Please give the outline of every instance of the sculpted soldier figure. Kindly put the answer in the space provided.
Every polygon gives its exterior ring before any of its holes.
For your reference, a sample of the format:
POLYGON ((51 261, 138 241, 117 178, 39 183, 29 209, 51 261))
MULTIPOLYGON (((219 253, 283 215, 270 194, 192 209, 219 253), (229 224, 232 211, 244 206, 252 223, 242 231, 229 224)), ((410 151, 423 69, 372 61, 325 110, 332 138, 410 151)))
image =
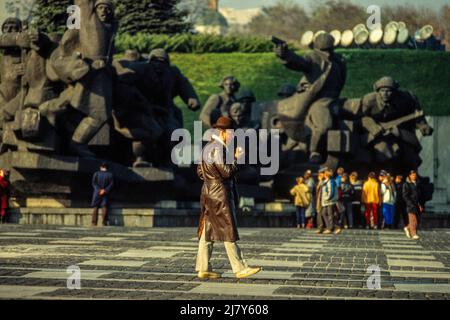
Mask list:
POLYGON ((233 103, 237 102, 235 95, 240 89, 240 83, 234 76, 230 75, 224 77, 221 81, 219 87, 223 89, 223 92, 219 94, 215 94, 209 97, 199 117, 203 124, 206 128, 211 128, 220 116, 228 117, 230 108, 233 103))
POLYGON ((235 123, 237 128, 247 129, 251 128, 255 129, 259 129, 259 124, 252 120, 252 109, 256 100, 254 93, 250 90, 244 89, 239 92, 236 97, 237 102, 232 104, 230 108, 229 113, 230 118, 232 118, 235 123))
POLYGON ((375 82, 374 87, 375 92, 369 94, 363 97, 361 104, 363 117, 361 121, 365 131, 369 133, 369 140, 365 142, 372 147, 375 152, 376 161, 385 162, 397 158, 401 156, 402 165, 408 166, 409 169, 416 169, 422 163, 419 155, 421 147, 416 135, 416 129, 420 130, 424 136, 428 136, 432 135, 433 131, 422 114, 418 113, 422 110, 416 96, 409 92, 400 90, 400 84, 391 77, 384 77, 375 82), (397 125, 387 126, 385 124, 399 119, 401 119, 397 125), (411 116, 408 120, 407 116, 411 116), (405 118, 404 122, 401 118, 405 118))
POLYGON ((183 127, 183 118, 182 111, 174 104, 174 99, 179 96, 191 111, 197 111, 200 107, 200 102, 197 93, 190 82, 177 67, 171 64, 169 54, 163 49, 155 49, 150 54, 148 63, 136 65, 138 75, 142 78, 135 84, 143 96, 150 102, 152 106, 160 108, 154 108, 157 113, 158 121, 161 125, 164 131, 160 139, 156 144, 158 151, 152 153, 157 156, 155 161, 162 165, 167 165, 171 163, 170 158, 172 143, 170 138, 173 131, 183 127))
MULTIPOLYGON (((38 129, 40 122, 37 110, 40 104, 57 96, 59 88, 49 80, 46 74, 46 62, 52 52, 57 45, 49 39, 47 35, 33 30, 27 32, 5 33, 0 40, 2 46, 6 48, 6 54, 3 58, 2 69, 7 68, 5 72, 0 72, 5 76, 1 85, 2 89, 1 118, 5 121, 9 121, 8 128, 4 133, 4 144, 15 144, 15 140, 13 130, 21 129, 22 133, 22 138, 28 138, 35 137, 41 133, 38 129), (21 115, 19 121, 12 123, 15 118, 19 110, 21 115), (11 64, 16 67, 11 68, 11 64)), ((14 19, 10 19, 5 26, 16 26, 8 30, 16 30, 20 31, 20 21, 14 19)))
POLYGON ((96 157, 89 149, 87 145, 111 116, 113 95, 112 90, 112 70, 111 65, 114 47, 114 39, 118 26, 114 18, 114 8, 112 0, 75 0, 74 4, 79 6, 81 11, 81 26, 80 30, 75 29, 66 31, 61 41, 60 47, 52 58, 53 67, 60 79, 73 86, 73 90, 67 94, 70 106, 82 113, 84 117, 74 130, 70 144, 71 152, 83 157, 96 157), (73 79, 74 70, 65 64, 66 59, 71 59, 75 56, 79 58, 79 62, 77 78, 73 79), (87 75, 85 68, 84 64, 88 66, 87 75))
POLYGON ((266 109, 266 127, 280 130, 282 145, 282 151, 287 152, 291 151, 298 152, 306 152, 308 139, 311 135, 311 131, 306 128, 315 128, 314 121, 313 112, 309 112, 310 108, 321 89, 329 74, 325 73, 315 81, 312 86, 305 77, 302 77, 295 93, 290 97, 277 101, 266 109))
POLYGON ((16 18, 8 18, 2 25, 2 36, 0 36, 0 49, 4 49, 0 58, 0 105, 2 106, 16 96, 20 90, 21 82, 20 83, 21 77, 24 73, 24 64, 22 60, 21 47, 29 47, 29 41, 26 39, 21 39, 26 41, 20 41, 16 35, 21 35, 21 21, 16 18), (14 37, 8 37, 9 34, 14 34, 14 37))
POLYGON ((286 43, 277 44, 275 49, 276 55, 280 58, 287 68, 304 73, 307 81, 313 86, 320 79, 325 78, 309 110, 312 126, 311 128, 312 132, 309 150, 310 152, 310 161, 314 163, 318 163, 322 162, 322 155, 326 138, 327 131, 332 128, 333 123, 330 109, 334 101, 338 99, 346 81, 346 65, 344 59, 339 55, 334 52, 334 38, 330 35, 326 33, 318 35, 314 42, 314 50, 310 51, 303 57, 296 55, 293 51, 289 50, 286 43))
POLYGON ((169 123, 175 121, 173 125, 169 125, 169 134, 171 134, 173 130, 183 127, 182 111, 174 104, 174 99, 179 96, 191 111, 198 111, 201 107, 199 99, 195 90, 190 82, 177 67, 171 64, 169 54, 163 49, 155 49, 150 54, 149 61, 155 78, 150 82, 154 87, 149 91, 151 95, 150 100, 153 104, 163 107, 168 111, 169 117, 169 123))
POLYGON ((124 137, 132 141, 132 149, 135 160, 132 167, 149 167, 151 159, 147 156, 153 144, 158 142, 164 133, 164 129, 165 125, 162 118, 167 115, 167 111, 161 107, 152 105, 144 95, 137 89, 137 84, 142 80, 141 76, 135 68, 135 61, 130 61, 126 59, 114 60, 113 65, 115 73, 114 90, 114 106, 113 115, 114 129, 124 137))
POLYGON ((183 126, 182 112, 174 103, 173 99, 177 96, 181 97, 191 109, 195 110, 200 104, 193 86, 177 67, 170 64, 170 57, 164 49, 156 49, 151 52, 149 61, 136 60, 127 58, 114 61, 115 79, 114 112, 113 117, 116 130, 126 138, 133 140, 133 152, 136 160, 133 166, 142 167, 149 165, 145 156, 152 153, 152 162, 161 162, 164 166, 168 160, 167 155, 170 155, 170 150, 166 150, 170 145, 170 136, 172 131, 183 126), (158 152, 151 152, 153 147, 158 148, 158 152), (155 158, 157 153, 161 156, 155 158))
POLYGON ((247 108, 245 104, 241 102, 235 102, 230 108, 230 112, 229 110, 230 117, 234 122, 236 126, 236 128, 245 130, 248 129, 253 129, 258 130, 260 126, 259 125, 259 124, 251 120, 251 113, 247 108))
POLYGON ((129 61, 135 62, 139 61, 143 61, 143 59, 141 56, 141 55, 138 50, 133 49, 129 49, 125 51, 123 59, 129 61))
POLYGON ((2 25, 2 34, 0 37, 0 48, 3 51, 0 57, 0 126, 2 126, 5 118, 4 113, 5 105, 12 100, 17 97, 21 89, 21 79, 25 72, 25 61, 26 55, 23 50, 29 49, 32 40, 37 40, 36 38, 32 39, 25 33, 22 33, 22 24, 20 20, 16 18, 8 18, 2 25))

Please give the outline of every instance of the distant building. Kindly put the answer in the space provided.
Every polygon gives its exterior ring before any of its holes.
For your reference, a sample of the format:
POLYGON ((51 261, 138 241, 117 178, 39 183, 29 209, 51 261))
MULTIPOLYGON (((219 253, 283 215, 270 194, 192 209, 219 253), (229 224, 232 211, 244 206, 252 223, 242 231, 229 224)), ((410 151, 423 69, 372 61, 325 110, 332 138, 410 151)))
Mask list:
POLYGON ((246 9, 220 8, 219 4, 219 0, 209 0, 208 2, 207 9, 203 15, 197 20, 195 28, 197 32, 201 33, 216 34, 224 34, 230 32, 235 32, 244 31, 246 25, 256 16, 261 13, 261 8, 246 9))
POLYGON ((218 11, 224 16, 228 23, 230 32, 237 31, 245 31, 245 26, 249 24, 253 18, 257 16, 262 13, 261 8, 242 9, 226 8, 222 8, 218 11))
POLYGON ((229 27, 227 21, 223 15, 219 11, 219 0, 208 0, 208 8, 203 15, 198 18, 195 25, 195 30, 200 33, 211 34, 216 34, 221 35, 227 33, 229 27))
POLYGON ((215 11, 219 11, 219 0, 209 0, 208 3, 208 9, 215 11))

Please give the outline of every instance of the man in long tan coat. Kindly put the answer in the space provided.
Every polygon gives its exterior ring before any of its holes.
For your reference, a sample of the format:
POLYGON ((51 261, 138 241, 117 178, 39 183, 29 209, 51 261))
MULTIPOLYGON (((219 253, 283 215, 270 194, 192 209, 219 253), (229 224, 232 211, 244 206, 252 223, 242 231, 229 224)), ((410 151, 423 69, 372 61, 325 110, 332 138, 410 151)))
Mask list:
POLYGON ((213 135, 212 141, 207 144, 203 150, 202 161, 198 166, 197 173, 204 182, 201 194, 201 216, 198 230, 199 246, 196 269, 199 278, 215 279, 221 276, 211 271, 210 260, 214 242, 224 242, 225 248, 233 270, 237 278, 245 278, 257 273, 262 269, 248 267, 242 256, 241 250, 236 243, 239 239, 236 222, 236 210, 238 199, 235 176, 238 170, 237 161, 243 154, 238 148, 235 154, 227 144, 233 140, 233 124, 231 119, 226 117, 220 117, 213 128, 218 129, 218 135, 213 135), (231 165, 227 160, 231 159, 231 165))

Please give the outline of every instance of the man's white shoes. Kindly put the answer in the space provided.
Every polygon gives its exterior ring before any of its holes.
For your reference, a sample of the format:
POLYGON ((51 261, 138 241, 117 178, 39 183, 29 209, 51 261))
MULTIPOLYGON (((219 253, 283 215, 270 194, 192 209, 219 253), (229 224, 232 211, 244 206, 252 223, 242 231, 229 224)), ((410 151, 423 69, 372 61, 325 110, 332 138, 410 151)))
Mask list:
POLYGON ((404 230, 405 233, 408 238, 411 239, 411 237, 408 227, 405 227, 404 230))
POLYGON ((221 277, 221 275, 217 273, 213 272, 198 272, 198 278, 205 279, 217 279, 221 277))
POLYGON ((261 271, 262 269, 261 267, 253 268, 248 267, 242 271, 239 272, 235 274, 237 276, 235 277, 240 279, 249 277, 261 271))
POLYGON ((417 240, 421 238, 417 235, 416 235, 412 237, 413 240, 417 240))
MULTIPOLYGON (((235 274, 236 278, 240 279, 249 277, 261 271, 263 269, 259 267, 255 268, 253 268, 247 267, 247 268, 235 274)), ((216 279, 221 278, 221 275, 217 273, 213 272, 198 272, 198 278, 205 279, 216 279)))

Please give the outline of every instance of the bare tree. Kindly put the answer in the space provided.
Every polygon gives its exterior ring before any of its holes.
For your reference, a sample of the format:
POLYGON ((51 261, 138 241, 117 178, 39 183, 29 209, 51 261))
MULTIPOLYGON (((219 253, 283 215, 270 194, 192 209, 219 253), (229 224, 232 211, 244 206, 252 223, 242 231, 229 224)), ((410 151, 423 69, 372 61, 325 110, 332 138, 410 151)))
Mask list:
POLYGON ((355 5, 347 0, 329 0, 327 1, 315 1, 311 3, 312 11, 308 28, 314 31, 324 30, 329 31, 336 29, 343 31, 347 29, 352 29, 355 25, 366 22, 368 16, 364 7, 355 5))
POLYGON ((30 22, 32 18, 32 13, 36 5, 36 1, 34 0, 9 0, 11 1, 7 1, 5 6, 6 10, 10 15, 21 19, 25 21, 30 22))
POLYGON ((396 6, 386 6, 382 8, 382 21, 384 24, 390 21, 401 21, 405 22, 408 28, 412 33, 419 29, 425 25, 430 24, 435 28, 439 28, 440 21, 438 14, 434 11, 427 7, 417 7, 410 5, 400 5, 396 6))
POLYGON ((292 41, 299 40, 302 33, 306 28, 309 22, 309 19, 303 7, 288 0, 279 1, 273 6, 263 7, 262 13, 253 18, 246 28, 250 34, 262 35, 266 36, 275 35, 281 38, 292 41))

